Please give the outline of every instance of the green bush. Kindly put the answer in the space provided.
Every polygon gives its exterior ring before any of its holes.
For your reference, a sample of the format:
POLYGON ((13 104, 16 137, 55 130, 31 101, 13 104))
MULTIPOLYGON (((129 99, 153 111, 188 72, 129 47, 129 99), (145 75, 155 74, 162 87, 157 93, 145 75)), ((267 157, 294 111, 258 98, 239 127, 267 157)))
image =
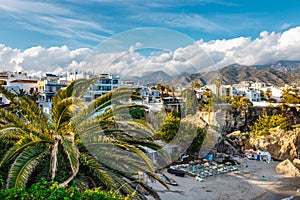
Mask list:
MULTIPOLYGON (((59 199, 68 200, 79 200, 83 199, 88 200, 120 200, 125 198, 116 194, 112 191, 107 191, 98 189, 90 190, 80 191, 80 189, 74 186, 71 186, 67 188, 62 187, 58 187, 58 182, 48 182, 42 179, 42 181, 32 185, 30 188, 14 188, 6 190, 0 190, 0 198, 3 199, 27 200, 38 200, 42 199, 53 200, 59 199)), ((130 197, 126 197, 127 200, 130 197)))
POLYGON ((176 135, 180 126, 180 121, 182 120, 178 117, 178 113, 174 111, 172 111, 166 115, 162 125, 160 125, 161 128, 155 136, 157 138, 159 138, 164 141, 168 143, 173 140, 173 139, 176 135))
POLYGON ((291 127, 291 126, 288 121, 288 118, 285 117, 281 114, 277 114, 275 115, 270 116, 266 115, 260 116, 256 122, 251 126, 249 126, 250 132, 252 136, 256 136, 269 135, 270 133, 270 129, 278 127, 281 129, 285 130, 289 130, 291 127))

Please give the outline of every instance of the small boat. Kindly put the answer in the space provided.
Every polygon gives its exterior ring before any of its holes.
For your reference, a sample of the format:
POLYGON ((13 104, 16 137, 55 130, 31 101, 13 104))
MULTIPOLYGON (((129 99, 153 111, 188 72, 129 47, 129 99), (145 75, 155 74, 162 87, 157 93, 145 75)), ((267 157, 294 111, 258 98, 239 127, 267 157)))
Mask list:
POLYGON ((176 169, 168 168, 167 171, 168 173, 173 174, 177 176, 179 176, 184 177, 185 173, 184 171, 176 169))
POLYGON ((178 184, 174 179, 170 178, 169 178, 163 174, 161 177, 164 182, 170 185, 177 186, 178 186, 178 184))

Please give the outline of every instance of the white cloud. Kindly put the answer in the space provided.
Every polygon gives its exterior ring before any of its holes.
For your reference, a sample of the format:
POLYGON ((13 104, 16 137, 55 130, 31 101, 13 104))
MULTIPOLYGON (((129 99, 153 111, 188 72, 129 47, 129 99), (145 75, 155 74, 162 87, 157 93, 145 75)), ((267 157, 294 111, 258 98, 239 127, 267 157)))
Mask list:
POLYGON ((0 66, 4 66, 6 70, 25 70, 29 72, 39 74, 46 71, 60 73, 69 69, 80 69, 89 70, 97 72, 109 72, 120 73, 123 75, 140 75, 144 73, 156 71, 160 70, 170 74, 175 75, 184 72, 194 73, 216 69, 235 63, 247 65, 266 64, 275 62, 282 59, 289 60, 300 60, 300 27, 294 27, 282 33, 269 32, 263 31, 258 38, 252 39, 248 37, 242 37, 225 40, 214 40, 206 42, 202 40, 197 41, 190 45, 182 48, 179 48, 174 51, 163 51, 159 54, 144 55, 135 50, 143 49, 142 40, 129 48, 127 52, 107 53, 101 53, 85 48, 71 50, 66 46, 45 48, 40 46, 29 48, 23 51, 17 49, 13 49, 0 43, 0 66))
POLYGON ((290 25, 292 24, 286 23, 285 23, 280 26, 280 30, 284 30, 292 26, 290 25))
POLYGON ((154 14, 152 13, 145 13, 136 15, 132 17, 134 21, 135 20, 141 22, 148 22, 156 24, 160 24, 164 26, 174 27, 185 28, 207 31, 207 32, 220 31, 226 31, 226 29, 222 26, 207 18, 201 15, 197 14, 188 14, 182 13, 178 14, 170 13, 165 13, 163 12, 161 13, 158 12, 154 14))
POLYGON ((48 1, 44 2, 29 0, 10 0, 8 1, 0 1, 0 13, 3 18, 7 21, 13 20, 14 25, 16 24, 28 30, 33 31, 52 36, 66 38, 73 41, 78 40, 84 40, 100 42, 107 38, 107 36, 114 33, 110 30, 105 28, 89 16, 80 13, 75 11, 59 2, 50 2, 48 1))
POLYGON ((2 44, 0 44, 0 65, 3 65, 5 70, 15 71, 19 71, 23 70, 27 71, 31 73, 40 74, 43 72, 52 72, 61 73, 63 68, 64 69, 73 62, 79 62, 83 60, 91 51, 90 49, 84 48, 74 50, 70 50, 67 46, 46 48, 39 46, 29 48, 23 51, 16 49, 9 48, 2 44))

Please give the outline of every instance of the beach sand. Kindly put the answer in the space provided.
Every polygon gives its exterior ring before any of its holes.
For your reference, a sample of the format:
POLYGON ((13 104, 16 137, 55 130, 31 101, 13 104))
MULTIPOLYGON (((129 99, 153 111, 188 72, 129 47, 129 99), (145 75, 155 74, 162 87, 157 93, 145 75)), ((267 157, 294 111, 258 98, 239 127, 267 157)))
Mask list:
POLYGON ((168 173, 164 169, 163 173, 178 182, 179 186, 171 186, 169 191, 157 182, 148 184, 158 191, 161 199, 166 200, 223 200, 247 200, 251 199, 258 200, 264 199, 279 200, 287 197, 294 196, 294 199, 300 199, 300 191, 297 192, 297 189, 300 190, 300 178, 289 178, 276 173, 275 168, 279 162, 272 162, 268 164, 259 161, 249 160, 246 158, 241 159, 241 165, 238 171, 228 173, 220 175, 216 175, 208 178, 205 182, 199 182, 190 176, 178 177, 168 173), (263 176, 267 177, 267 181, 263 179, 263 176))

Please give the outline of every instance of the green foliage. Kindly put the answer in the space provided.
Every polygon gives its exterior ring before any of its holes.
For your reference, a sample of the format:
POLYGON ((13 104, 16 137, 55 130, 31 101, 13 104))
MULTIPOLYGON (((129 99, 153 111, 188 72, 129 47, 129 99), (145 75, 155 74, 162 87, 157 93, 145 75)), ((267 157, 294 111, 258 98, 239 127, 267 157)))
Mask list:
MULTIPOLYGON (((131 194, 137 187, 129 183, 136 179, 127 171, 136 170, 141 170, 145 172, 151 177, 162 182, 154 173, 154 168, 153 164, 145 151, 145 146, 156 150, 161 148, 152 141, 153 130, 149 127, 145 121, 131 119, 136 118, 140 119, 143 115, 142 106, 116 104, 122 100, 135 96, 139 99, 139 94, 135 93, 130 89, 121 88, 108 93, 96 99, 87 105, 82 101, 82 97, 93 81, 81 79, 73 82, 65 88, 58 91, 52 99, 52 109, 51 116, 45 115, 41 109, 31 100, 26 97, 18 97, 0 85, 0 92, 11 101, 11 110, 0 109, 0 137, 2 141, 8 144, 10 148, 4 148, 0 160, 0 178, 6 180, 5 188, 18 188, 11 190, 21 192, 23 187, 29 186, 41 180, 41 177, 45 177, 49 180, 58 181, 60 187, 66 187, 73 181, 81 187, 110 189, 114 190, 124 185, 121 190, 122 194, 131 194), (123 117, 122 109, 127 114, 133 115, 129 118, 123 117), (91 153, 90 149, 97 150, 91 153), (106 108, 104 112, 100 111, 106 108)), ((151 195, 156 193, 150 188, 145 188, 151 195)), ((142 194, 138 193, 138 199, 142 199, 142 194)), ((56 191, 64 192, 62 188, 56 191)), ((142 184, 137 184, 142 188, 142 184)))
POLYGON ((292 104, 299 104, 300 102, 300 97, 297 92, 297 90, 289 89, 285 89, 287 90, 284 90, 281 97, 283 102, 283 103, 292 104))
POLYGON ((268 100, 269 100, 272 95, 272 91, 269 89, 267 89, 264 93, 265 98, 268 100))
POLYGON ((187 150, 188 154, 192 154, 199 151, 205 138, 206 134, 206 132, 191 121, 187 120, 189 118, 181 119, 180 118, 177 112, 173 111, 163 116, 160 116, 160 122, 161 122, 159 131, 156 135, 156 138, 168 143, 171 142, 186 147, 187 144, 191 144, 187 150))
POLYGON ((157 137, 168 143, 168 142, 172 141, 174 137, 177 133, 180 125, 180 121, 181 121, 179 117, 178 118, 178 113, 174 111, 171 112, 166 114, 164 122, 161 126, 161 128, 158 133, 157 137))
POLYGON ((278 127, 284 130, 287 130, 291 128, 291 127, 288 121, 288 118, 285 117, 281 114, 278 114, 270 116, 266 115, 260 116, 256 122, 251 126, 249 126, 250 132, 252 136, 256 136, 269 135, 270 133, 270 129, 278 127))
POLYGON ((249 106, 253 106, 253 104, 248 98, 241 96, 237 95, 236 97, 235 95, 233 101, 232 99, 230 103, 231 103, 233 107, 241 111, 244 110, 244 111, 248 109, 249 106))
MULTIPOLYGON (((80 199, 92 200, 96 199, 101 200, 120 200, 125 198, 120 196, 116 194, 112 191, 108 191, 97 189, 80 191, 78 187, 72 186, 66 188, 62 187, 58 187, 58 182, 48 182, 42 179, 42 181, 34 184, 29 188, 14 188, 6 190, 0 190, 0 198, 3 199, 38 200, 42 199, 53 200, 61 199, 66 200, 82 200, 80 199)), ((128 195, 126 198, 127 199, 131 198, 128 195)))
POLYGON ((273 98, 269 98, 268 101, 270 103, 277 103, 277 100, 273 98))
MULTIPOLYGON (((5 187, 5 185, 4 180, 7 179, 8 168, 7 164, 1 171, 0 169, 0 189, 5 187)), ((4 141, 0 139, 0 160, 2 159, 5 154, 11 146, 12 145, 10 145, 4 141)))
POLYGON ((134 100, 141 100, 142 97, 140 96, 142 96, 140 92, 136 92, 136 91, 132 93, 131 99, 134 100))
POLYGON ((201 83, 197 82, 193 82, 193 89, 200 88, 201 87, 201 83))
POLYGON ((145 116, 145 109, 140 107, 131 107, 133 108, 129 108, 129 113, 132 117, 134 119, 143 119, 145 116))

